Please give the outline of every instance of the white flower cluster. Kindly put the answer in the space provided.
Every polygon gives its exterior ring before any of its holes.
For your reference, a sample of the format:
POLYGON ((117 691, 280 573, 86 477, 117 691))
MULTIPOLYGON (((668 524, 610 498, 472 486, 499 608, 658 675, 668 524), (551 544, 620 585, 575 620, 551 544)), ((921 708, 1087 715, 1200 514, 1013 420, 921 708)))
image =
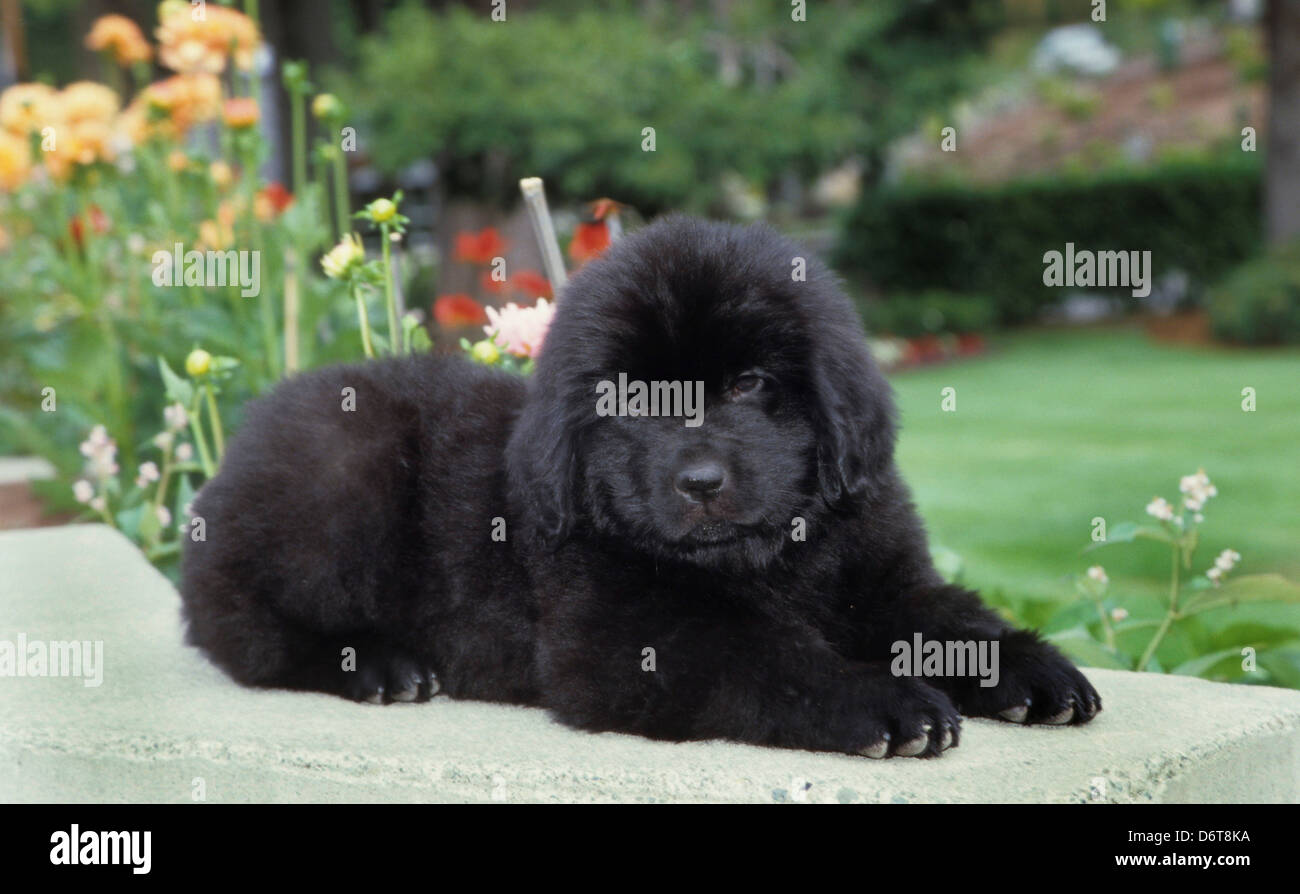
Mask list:
POLYGON ((1221 584, 1223 578, 1226 573, 1232 570, 1241 559, 1241 555, 1232 549, 1225 549, 1216 557, 1214 565, 1206 572, 1206 576, 1217 586, 1221 584))
MULTIPOLYGON (((1192 521, 1198 524, 1205 520, 1201 512, 1209 499, 1217 495, 1218 491, 1203 469, 1199 469, 1195 474, 1180 477, 1179 490, 1183 496, 1181 509, 1192 512, 1192 521)), ((1146 513, 1160 520, 1173 523, 1181 529, 1184 525, 1184 516, 1176 513, 1175 507, 1163 498, 1156 496, 1146 507, 1146 513)))

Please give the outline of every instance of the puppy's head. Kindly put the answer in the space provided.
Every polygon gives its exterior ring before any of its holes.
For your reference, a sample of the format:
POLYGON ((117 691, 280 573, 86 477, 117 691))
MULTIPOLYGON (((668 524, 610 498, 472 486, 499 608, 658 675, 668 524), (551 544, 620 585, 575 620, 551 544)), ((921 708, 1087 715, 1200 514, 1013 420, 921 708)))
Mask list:
POLYGON ((512 488, 525 496, 526 509, 543 538, 557 542, 578 523, 656 557, 711 567, 757 567, 771 560, 791 541, 798 517, 810 524, 838 503, 863 497, 887 473, 892 461, 894 422, 889 388, 870 358, 859 320, 830 273, 804 251, 766 227, 745 228, 675 216, 661 220, 621 241, 575 276, 562 294, 508 452, 512 488))

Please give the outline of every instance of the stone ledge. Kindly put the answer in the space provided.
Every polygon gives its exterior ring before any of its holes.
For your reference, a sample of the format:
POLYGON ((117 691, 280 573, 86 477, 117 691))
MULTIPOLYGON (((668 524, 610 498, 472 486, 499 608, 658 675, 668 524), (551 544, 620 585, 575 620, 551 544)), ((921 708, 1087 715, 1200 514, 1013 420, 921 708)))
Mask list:
POLYGON ((1179 677, 1088 669, 1107 706, 1102 716, 1086 728, 1019 728, 991 721, 967 720, 961 746, 942 759, 877 761, 721 743, 665 744, 622 735, 577 733, 553 722, 540 710, 438 699, 427 705, 364 706, 321 695, 242 690, 181 642, 178 595, 120 534, 97 524, 0 534, 0 640, 103 641, 104 676, 98 688, 72 678, 0 676, 0 801, 190 802, 194 777, 203 778, 208 802, 456 801, 999 802, 1236 802, 1300 800, 1300 691, 1210 683, 1179 677))

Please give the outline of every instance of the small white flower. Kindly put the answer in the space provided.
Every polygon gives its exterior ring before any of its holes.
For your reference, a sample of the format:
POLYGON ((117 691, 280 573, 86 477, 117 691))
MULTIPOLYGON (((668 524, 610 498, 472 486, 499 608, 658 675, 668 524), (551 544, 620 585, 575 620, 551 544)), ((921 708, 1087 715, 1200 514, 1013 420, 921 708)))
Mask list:
POLYGON ((188 416, 184 406, 178 402, 169 406, 164 409, 164 419, 167 427, 170 431, 177 432, 185 428, 188 423, 188 416))
POLYGON ((153 444, 161 450, 165 451, 170 448, 174 440, 174 434, 170 431, 164 431, 157 434, 153 439, 153 444))
POLYGON ((1215 567, 1224 572, 1230 571, 1241 558, 1240 554, 1230 549, 1224 549, 1215 560, 1215 567))
POLYGON ((150 461, 140 465, 136 479, 136 483, 137 487, 144 488, 149 484, 160 480, 160 473, 157 466, 154 462, 150 461))
POLYGON ((1087 576, 1091 579, 1103 584, 1108 584, 1108 578, 1102 566, 1096 565, 1088 568, 1087 572, 1087 576))
POLYGON ((88 481, 83 479, 75 482, 72 489, 77 502, 84 504, 88 504, 94 496, 94 486, 88 481))
POLYGON ((1204 521, 1204 517, 1200 512, 1194 514, 1193 518, 1195 522, 1199 524, 1204 521))
POLYGON ((160 524, 165 527, 171 523, 171 514, 167 507, 159 505, 156 509, 156 516, 160 524))
POLYGON ((1210 568, 1206 573, 1206 575, 1217 587, 1222 579, 1223 572, 1218 566, 1210 568))
POLYGON ((89 501, 89 506, 97 512, 101 512, 105 511, 107 504, 104 496, 100 495, 95 497, 89 501))
POLYGON ((1173 508, 1164 498, 1156 496, 1146 507, 1146 512, 1156 518, 1165 521, 1169 521, 1173 519, 1173 508))
POLYGON ((191 444, 187 443, 181 443, 176 449, 176 457, 179 462, 187 462, 193 457, 193 449, 191 444))
POLYGON ((1111 619, 1117 622, 1122 621, 1130 615, 1126 609, 1117 607, 1111 611, 1111 619))

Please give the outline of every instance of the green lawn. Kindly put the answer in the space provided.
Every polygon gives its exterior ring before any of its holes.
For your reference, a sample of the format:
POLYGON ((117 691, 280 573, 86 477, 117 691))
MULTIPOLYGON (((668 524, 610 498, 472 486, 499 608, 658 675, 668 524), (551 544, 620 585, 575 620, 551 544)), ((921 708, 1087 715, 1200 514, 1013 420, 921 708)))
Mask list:
MULTIPOLYGON (((1300 580, 1300 350, 1251 351, 1162 345, 1129 328, 1027 332, 1003 338, 982 358, 897 373, 892 377, 901 409, 900 464, 935 543, 956 551, 964 561, 963 582, 983 590, 990 602, 1010 608, 1020 620, 1041 625, 1063 600, 1074 599, 1072 577, 1096 562, 1105 566, 1118 604, 1148 605, 1167 590, 1170 557, 1165 545, 1148 542, 1111 546, 1085 555, 1093 517, 1102 516, 1110 527, 1124 520, 1150 521, 1143 509, 1155 494, 1175 501, 1179 477, 1203 466, 1220 491, 1208 504, 1194 574, 1202 574, 1220 550, 1229 546, 1243 555, 1238 573, 1278 572, 1300 580), (1257 411, 1243 413, 1241 391, 1248 386, 1256 389, 1257 411), (941 411, 941 389, 956 388, 956 411, 941 411)), ((1263 606, 1235 615, 1264 623, 1295 618, 1300 609, 1263 606)), ((1170 661, 1181 651, 1174 636, 1170 661)))

